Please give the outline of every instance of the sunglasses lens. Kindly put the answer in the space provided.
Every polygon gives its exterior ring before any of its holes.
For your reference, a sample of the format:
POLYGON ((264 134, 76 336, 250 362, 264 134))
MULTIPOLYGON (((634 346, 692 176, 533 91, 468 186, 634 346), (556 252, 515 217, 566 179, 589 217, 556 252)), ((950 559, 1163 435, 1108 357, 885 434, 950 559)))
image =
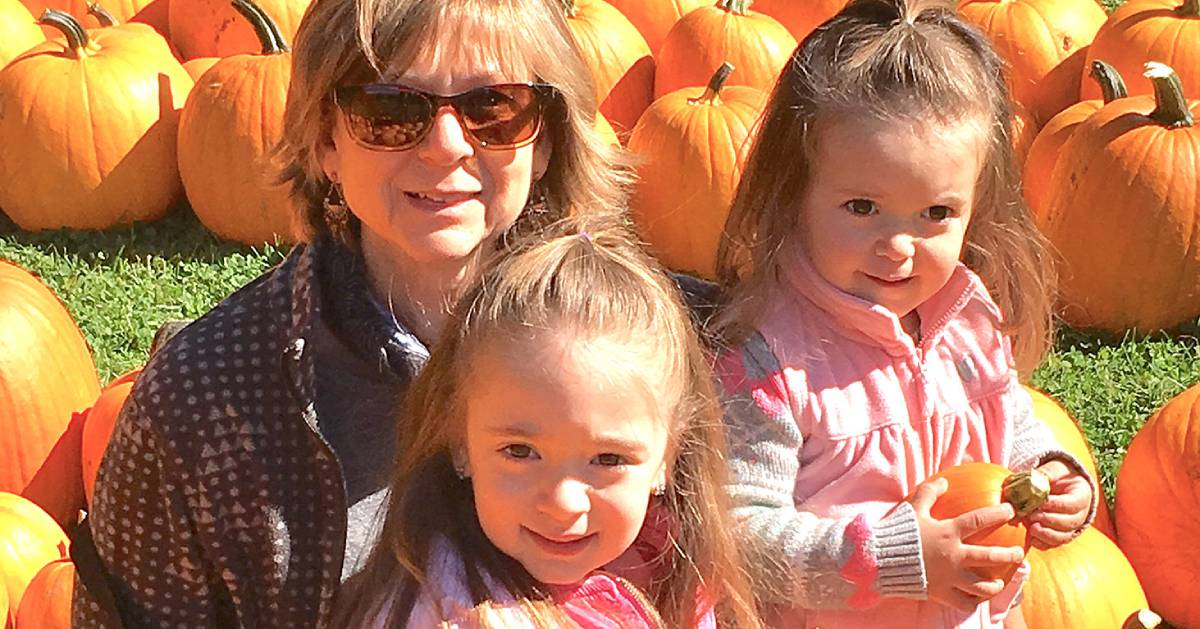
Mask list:
POLYGON ((357 140, 367 145, 390 149, 401 149, 415 146, 427 133, 433 118, 433 105, 420 93, 389 85, 366 85, 354 89, 343 96, 339 93, 339 102, 346 115, 348 131, 357 140))
POLYGON ((456 106, 468 131, 483 145, 498 148, 517 145, 532 139, 540 129, 542 108, 538 91, 534 87, 526 85, 502 85, 478 88, 456 98, 456 106))

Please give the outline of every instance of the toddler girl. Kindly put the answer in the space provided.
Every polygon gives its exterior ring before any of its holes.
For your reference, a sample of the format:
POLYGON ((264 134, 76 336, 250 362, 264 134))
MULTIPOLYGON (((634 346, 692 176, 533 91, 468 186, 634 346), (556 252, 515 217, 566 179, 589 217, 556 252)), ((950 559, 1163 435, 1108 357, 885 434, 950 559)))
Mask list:
POLYGON ((732 499, 763 599, 771 601, 770 624, 800 627, 988 627, 1022 623, 1016 605, 1025 570, 1006 583, 977 576, 975 568, 1012 566, 1022 561, 1021 548, 991 548, 964 543, 971 534, 1015 517, 1009 505, 976 510, 951 520, 935 520, 928 511, 946 484, 921 482, 940 471, 971 460, 998 463, 1016 471, 1038 468, 1053 482, 1051 500, 1029 519, 1036 545, 1053 547, 1070 539, 1092 518, 1095 484, 1033 416, 1014 369, 1036 366, 1049 341, 1050 261, 1022 203, 1010 143, 1010 108, 1000 60, 983 36, 959 19, 950 5, 884 0, 854 1, 800 44, 775 87, 728 219, 719 264, 726 306, 716 324, 732 347, 720 360, 719 373, 728 401, 726 418, 731 432, 732 499))
POLYGON ((337 620, 347 626, 637 627, 714 627, 717 610, 735 626, 758 626, 748 584, 742 575, 722 493, 724 437, 710 369, 673 284, 629 237, 617 218, 574 218, 551 227, 535 241, 516 244, 465 294, 408 399, 409 427, 400 438, 389 507, 378 546, 363 571, 349 582, 338 603, 337 620))

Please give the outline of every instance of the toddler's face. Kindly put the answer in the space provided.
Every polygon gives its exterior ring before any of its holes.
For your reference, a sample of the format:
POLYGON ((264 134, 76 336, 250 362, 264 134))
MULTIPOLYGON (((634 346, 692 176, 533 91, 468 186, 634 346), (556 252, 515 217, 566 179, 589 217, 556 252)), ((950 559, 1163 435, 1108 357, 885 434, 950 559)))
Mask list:
POLYGON ((472 384, 466 396, 466 457, 480 523, 488 538, 501 550, 521 563, 538 582, 564 585, 580 581, 592 571, 616 559, 632 544, 642 525, 653 488, 665 479, 668 427, 660 401, 662 387, 656 376, 645 374, 646 353, 619 339, 574 337, 569 333, 546 333, 533 342, 513 343, 492 342, 471 358, 472 384))
POLYGON ((915 319, 914 310, 946 284, 960 258, 975 199, 975 187, 984 163, 987 138, 983 125, 974 120, 945 124, 931 121, 885 122, 861 118, 821 126, 818 132, 816 153, 811 161, 810 183, 802 202, 802 244, 814 266, 824 279, 846 292, 891 310, 909 326, 915 319))

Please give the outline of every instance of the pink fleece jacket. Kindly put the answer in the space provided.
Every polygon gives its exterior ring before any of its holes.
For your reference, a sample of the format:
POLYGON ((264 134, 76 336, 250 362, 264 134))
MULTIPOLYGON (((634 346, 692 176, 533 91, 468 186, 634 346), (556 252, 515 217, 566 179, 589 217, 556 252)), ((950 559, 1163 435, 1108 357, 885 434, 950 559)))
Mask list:
POLYGON ((763 594, 779 603, 772 625, 791 627, 997 627, 1018 594, 1024 570, 1003 594, 967 614, 925 600, 925 575, 915 514, 903 500, 921 481, 942 470, 969 461, 989 461, 1020 471, 1059 457, 1080 471, 1083 467, 1057 445, 1048 429, 1032 416, 1030 400, 1016 379, 1008 340, 999 329, 1001 314, 978 277, 960 264, 945 287, 917 309, 921 322, 920 342, 915 342, 892 312, 843 292, 819 277, 803 254, 794 254, 780 272, 780 289, 760 320, 758 331, 739 349, 721 356, 718 368, 725 395, 731 445, 729 490, 752 549, 759 584, 771 584, 763 594))

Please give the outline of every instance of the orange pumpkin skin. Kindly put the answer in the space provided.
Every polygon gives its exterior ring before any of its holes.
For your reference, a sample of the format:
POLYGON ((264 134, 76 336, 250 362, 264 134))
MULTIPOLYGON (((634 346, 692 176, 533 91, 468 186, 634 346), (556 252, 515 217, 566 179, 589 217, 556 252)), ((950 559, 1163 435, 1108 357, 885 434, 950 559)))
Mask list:
POLYGON ((610 123, 606 120, 602 114, 597 112, 595 122, 595 129, 597 133, 608 145, 621 146, 619 138, 610 123))
POLYGON ((766 99, 765 93, 749 86, 721 87, 718 95, 710 99, 705 88, 685 88, 671 93, 655 101, 635 127, 627 147, 643 159, 630 203, 631 215, 641 238, 647 242, 650 249, 667 267, 711 278, 715 277, 715 255, 734 192, 741 175, 745 147, 766 99))
POLYGON ((697 9, 684 16, 669 32, 658 53, 654 89, 655 99, 682 88, 705 86, 713 74, 725 62, 732 64, 735 71, 728 81, 729 86, 749 86, 767 92, 772 89, 782 69, 798 43, 782 24, 770 16, 745 8, 746 0, 718 0, 718 4, 697 9))
POLYGON ((204 73, 222 58, 216 57, 198 57, 183 62, 182 66, 195 83, 199 83, 204 73))
POLYGON ((9 63, 13 58, 45 40, 45 36, 33 16, 26 7, 17 0, 0 0, 0 69, 9 63))
MULTIPOLYGON (((88 5, 96 1, 115 18, 118 23, 132 22, 134 17, 153 1, 151 0, 20 0, 35 18, 40 17, 45 9, 57 9, 68 13, 75 18, 86 28, 97 28, 104 25, 96 18, 88 13, 88 5)), ((60 37, 62 33, 50 26, 42 26, 46 38, 60 37)))
POLYGON ((603 0, 573 0, 567 3, 567 21, 594 82, 596 98, 600 111, 619 134, 628 132, 652 101, 655 67, 650 47, 634 25, 617 9, 603 0))
POLYGON ((291 54, 284 50, 271 50, 263 54, 240 54, 222 59, 208 69, 187 99, 179 126, 178 164, 187 197, 197 217, 207 228, 223 238, 253 245, 291 240, 292 204, 286 188, 271 185, 267 155, 282 136, 283 113, 291 72, 291 54))
POLYGON ((1095 0, 959 0, 958 12, 966 20, 976 25, 988 36, 997 51, 1009 64, 1009 80, 1014 100, 1032 109, 1037 99, 1037 83, 1078 49, 1091 43, 1107 15, 1095 0))
MULTIPOLYGON (((949 482, 947 491, 937 499, 930 511, 933 517, 939 519, 952 519, 964 513, 980 508, 1002 504, 1003 483, 1013 473, 1003 466, 984 462, 969 462, 946 469, 926 479, 922 484, 928 483, 942 477, 949 482)), ((977 532, 963 541, 968 544, 1003 547, 1021 547, 1028 551, 1031 539, 1025 526, 1019 519, 977 532)), ((985 578, 1008 580, 1014 575, 1019 565, 1003 569, 974 569, 985 578)))
POLYGON ((44 566, 34 577, 26 589, 16 616, 15 629, 71 629, 71 605, 75 576, 74 564, 68 557, 52 561, 44 566))
POLYGON ((847 0, 806 0, 802 2, 794 0, 754 0, 753 9, 774 18, 784 25, 797 41, 803 41, 815 28, 835 15, 846 5, 847 0))
MULTIPOLYGON (((1060 293, 1065 321, 1078 328, 1095 328, 1118 334, 1131 329, 1151 331, 1169 328, 1200 314, 1200 230, 1193 229, 1200 216, 1200 190, 1193 183, 1199 165, 1190 148, 1200 140, 1200 129, 1186 126, 1175 128, 1162 125, 1149 116, 1157 104, 1151 96, 1132 96, 1112 101, 1079 125, 1063 147, 1052 174, 1046 209, 1035 214, 1036 223, 1057 250, 1064 267, 1060 273, 1060 293), (1114 268, 1113 259, 1139 261, 1114 268)), ((1185 101, 1193 116, 1200 112, 1200 101, 1185 101)))
POLYGON ((1038 132, 1038 129, 1032 115, 1028 110, 1019 104, 1013 103, 1012 133, 1013 155, 1014 163, 1018 169, 1022 167, 1038 132))
POLYGON ((1059 547, 1048 550, 1032 549, 1027 556, 1031 572, 1025 586, 1021 610, 1029 629, 1060 629, 1069 627, 1088 628, 1120 628, 1129 616, 1148 606, 1146 596, 1128 560, 1115 543, 1096 529, 1088 528, 1077 538, 1059 547))
POLYGON ((83 428, 81 452, 81 464, 84 492, 87 505, 91 506, 96 476, 98 469, 120 411, 142 369, 138 368, 121 375, 102 390, 96 401, 87 413, 83 428))
POLYGON ((181 188, 175 163, 177 112, 193 83, 154 29, 140 23, 89 30, 85 47, 77 48, 62 38, 46 42, 14 59, 0 75, 0 137, 7 139, 0 151, 0 206, 21 228, 32 231, 51 228, 103 229, 126 223, 162 218, 180 195, 181 188))
MULTIPOLYGON (((1151 82, 1143 76, 1142 64, 1148 61, 1158 61, 1175 69, 1182 81, 1185 94, 1195 97, 1200 94, 1200 47, 1194 44, 1200 37, 1200 7, 1195 0, 1129 0, 1114 11, 1089 48, 1087 63, 1097 59, 1110 63, 1125 77, 1129 95, 1148 95, 1154 92, 1151 82)), ((1081 84, 1080 99, 1100 98, 1099 88, 1085 79, 1081 84)))
POLYGON ((0 531, 5 532, 0 537, 0 581, 6 590, 9 603, 7 625, 12 627, 27 587, 41 568, 50 562, 67 556, 69 542, 64 532, 52 518, 33 503, 19 496, 0 490, 0 531))
POLYGON ((86 342, 68 311, 53 292, 32 275, 16 266, 0 260, 0 491, 22 493, 33 482, 61 491, 38 500, 59 519, 74 516, 82 498, 82 488, 76 498, 69 489, 80 484, 73 476, 78 474, 77 449, 73 468, 57 469, 44 463, 67 433, 74 417, 89 407, 99 392, 99 384, 95 366, 86 342))
POLYGON ((695 9, 711 4, 712 0, 608 0, 608 2, 620 11, 637 29, 643 37, 652 52, 656 53, 671 27, 683 16, 695 9))
MULTIPOLYGON (((233 9, 229 0, 170 0, 170 7, 168 16, 171 39, 185 59, 200 57, 226 57, 238 54, 258 52, 262 47, 252 26, 233 9)), ((286 41, 293 41, 300 21, 312 0, 260 0, 256 3, 272 18, 286 41)))
POLYGON ((1102 108, 1104 102, 1098 99, 1079 102, 1072 105, 1055 116, 1038 132, 1028 151, 1023 169, 1022 182, 1024 197, 1034 215, 1046 213, 1046 201, 1050 191, 1051 175, 1065 144, 1080 124, 1102 108))
MULTIPOLYGON (((1082 462, 1086 470, 1099 485, 1100 476, 1096 462, 1080 424, 1055 400, 1038 390, 1025 386, 1032 399, 1034 415, 1051 430, 1059 446, 1082 462)), ((1097 512, 1091 528, 1099 530, 1111 539, 1116 541, 1116 536, 1107 502, 1101 495, 1097 505, 1097 512)))
POLYGON ((1152 416, 1133 438, 1119 472, 1116 489, 1116 523, 1121 547, 1135 570, 1149 600, 1151 608, 1175 627, 1200 627, 1200 588, 1196 585, 1200 572, 1200 453, 1200 386, 1193 386, 1171 400, 1152 416))

